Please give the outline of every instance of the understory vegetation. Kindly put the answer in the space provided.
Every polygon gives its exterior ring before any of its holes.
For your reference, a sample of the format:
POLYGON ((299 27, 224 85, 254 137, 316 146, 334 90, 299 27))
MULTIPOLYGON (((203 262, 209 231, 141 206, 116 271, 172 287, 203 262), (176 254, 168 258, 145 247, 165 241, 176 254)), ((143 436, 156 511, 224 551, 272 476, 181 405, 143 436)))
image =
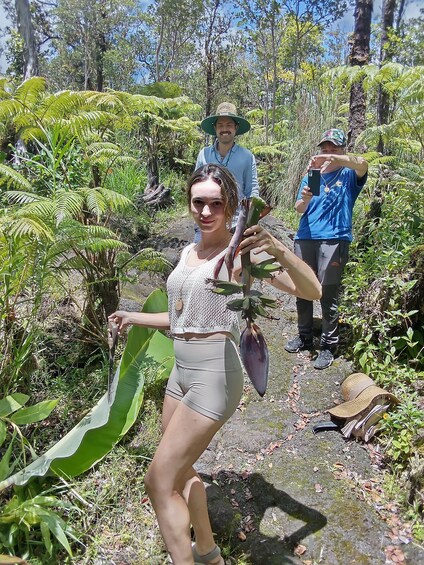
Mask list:
MULTIPOLYGON (((297 188, 322 131, 330 127, 350 128, 350 87, 361 83, 366 101, 366 124, 350 150, 364 155, 369 163, 369 177, 354 210, 354 240, 344 278, 341 311, 343 354, 380 386, 396 395, 401 403, 386 414, 377 437, 391 495, 412 527, 416 542, 423 543, 424 429, 423 383, 424 371, 424 168, 423 60, 410 59, 422 43, 422 18, 418 18, 406 34, 392 38, 398 60, 349 66, 337 57, 330 62, 323 59, 323 27, 317 24, 307 36, 308 54, 294 50, 295 20, 287 18, 273 65, 269 58, 270 44, 261 45, 262 19, 249 40, 250 64, 238 42, 221 43, 216 65, 222 72, 212 97, 199 95, 204 86, 198 66, 189 78, 188 52, 169 76, 150 60, 151 73, 143 87, 133 84, 134 67, 119 81, 119 69, 126 72, 124 52, 110 51, 104 65, 110 70, 108 88, 93 90, 94 69, 86 69, 87 84, 81 85, 69 69, 81 68, 62 44, 56 47, 57 58, 45 56, 41 66, 47 76, 33 76, 23 81, 20 43, 14 35, 9 75, 0 79, 0 336, 3 346, 0 352, 0 554, 16 555, 34 565, 65 563, 91 564, 102 558, 103 547, 118 549, 135 563, 159 563, 165 554, 152 509, 143 487, 143 476, 159 439, 161 399, 172 361, 168 337, 148 330, 128 334, 126 358, 120 343, 114 360, 123 359, 112 403, 105 394, 111 365, 107 337, 107 317, 123 299, 135 298, 130 289, 146 271, 163 282, 172 266, 153 244, 174 221, 186 213, 185 182, 205 141, 198 126, 206 107, 232 96, 253 127, 240 141, 256 155, 261 192, 290 230, 296 230, 298 218, 293 208, 297 188), (167 203, 150 206, 144 198, 146 186, 153 182, 167 190, 167 203), (376 108, 382 92, 389 99, 389 119, 377 123, 376 108), (232 68, 232 57, 236 57, 237 81, 221 70, 232 68), (290 71, 281 64, 285 57, 294 64, 290 71), (48 454, 48 467, 41 456, 48 454), (266 73, 265 85, 258 79, 266 73)), ((158 310, 166 307, 166 296, 159 290, 144 303, 130 305, 158 310)), ((256 13, 248 14, 249 1, 236 3, 246 9, 240 27, 267 7, 258 2, 256 13)), ((154 53, 152 45, 138 38, 140 48, 154 53)), ((229 558, 233 550, 229 541, 222 553, 229 558)), ((249 562, 239 555, 239 565, 249 562)))

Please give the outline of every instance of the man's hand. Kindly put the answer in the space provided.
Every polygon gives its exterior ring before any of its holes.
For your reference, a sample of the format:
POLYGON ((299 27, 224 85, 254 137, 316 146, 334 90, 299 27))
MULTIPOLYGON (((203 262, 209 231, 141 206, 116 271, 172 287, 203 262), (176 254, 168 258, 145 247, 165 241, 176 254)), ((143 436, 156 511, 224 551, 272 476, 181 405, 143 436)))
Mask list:
POLYGON ((332 172, 342 167, 347 166, 346 161, 346 155, 330 154, 320 154, 311 158, 307 169, 320 169, 321 174, 332 172))
POLYGON ((295 209, 299 214, 303 214, 306 210, 313 196, 313 195, 308 186, 305 186, 302 191, 300 199, 295 203, 295 209))
POLYGON ((308 170, 312 168, 316 168, 320 169, 321 174, 330 173, 342 167, 346 167, 354 170, 359 178, 362 178, 366 173, 368 169, 368 163, 363 157, 343 154, 320 154, 311 158, 311 159, 308 165, 308 170))

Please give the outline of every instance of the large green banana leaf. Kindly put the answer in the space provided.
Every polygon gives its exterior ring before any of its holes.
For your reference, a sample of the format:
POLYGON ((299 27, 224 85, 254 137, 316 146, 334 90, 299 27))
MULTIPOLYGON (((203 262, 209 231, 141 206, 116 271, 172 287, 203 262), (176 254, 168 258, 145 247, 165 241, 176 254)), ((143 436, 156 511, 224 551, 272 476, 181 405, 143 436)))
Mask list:
MULTIPOLYGON (((11 485, 25 485, 32 477, 43 476, 52 472, 65 477, 74 477, 86 471, 103 458, 126 433, 136 420, 143 398, 144 377, 143 369, 153 362, 161 364, 161 377, 168 377, 173 363, 173 342, 161 332, 145 328, 133 327, 129 332, 127 344, 116 376, 110 404, 106 393, 88 414, 73 429, 48 451, 22 470, 0 482, 0 491, 11 485)), ((167 310, 167 295, 161 290, 156 290, 147 298, 142 311, 151 312, 162 312, 167 310)))

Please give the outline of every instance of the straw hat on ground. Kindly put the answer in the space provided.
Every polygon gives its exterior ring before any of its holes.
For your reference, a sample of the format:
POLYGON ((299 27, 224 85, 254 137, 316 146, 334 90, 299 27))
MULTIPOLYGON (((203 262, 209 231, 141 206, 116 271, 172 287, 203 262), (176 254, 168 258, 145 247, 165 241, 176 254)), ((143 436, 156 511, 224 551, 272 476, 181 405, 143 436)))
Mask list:
POLYGON ((387 401, 387 403, 399 403, 399 401, 394 395, 375 385, 374 381, 369 377, 363 373, 354 373, 346 378, 341 387, 342 397, 346 401, 335 407, 328 410, 330 414, 339 418, 350 418, 359 414, 368 408, 372 407, 377 401, 382 400, 387 401))

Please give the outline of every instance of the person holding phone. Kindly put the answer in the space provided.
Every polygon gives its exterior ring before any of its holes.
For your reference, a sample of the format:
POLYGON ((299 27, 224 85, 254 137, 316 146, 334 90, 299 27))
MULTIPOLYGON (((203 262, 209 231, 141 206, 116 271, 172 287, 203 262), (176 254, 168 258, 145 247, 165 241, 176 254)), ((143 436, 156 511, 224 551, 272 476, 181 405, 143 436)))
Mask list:
MULTIPOLYGON (((312 267, 322 285, 322 296, 320 300, 322 309, 322 329, 319 353, 314 363, 315 369, 325 369, 331 365, 337 350, 339 338, 338 325, 338 306, 341 278, 348 259, 349 246, 352 239, 352 217, 354 204, 367 179, 368 165, 364 158, 346 154, 346 136, 341 129, 333 128, 326 131, 318 144, 319 153, 310 160, 307 173, 301 181, 295 206, 296 211, 302 215, 295 239, 294 250, 296 255, 312 267)), ((298 320, 298 335, 287 342, 285 349, 292 353, 313 348, 313 302, 298 297, 296 301, 298 320)))

